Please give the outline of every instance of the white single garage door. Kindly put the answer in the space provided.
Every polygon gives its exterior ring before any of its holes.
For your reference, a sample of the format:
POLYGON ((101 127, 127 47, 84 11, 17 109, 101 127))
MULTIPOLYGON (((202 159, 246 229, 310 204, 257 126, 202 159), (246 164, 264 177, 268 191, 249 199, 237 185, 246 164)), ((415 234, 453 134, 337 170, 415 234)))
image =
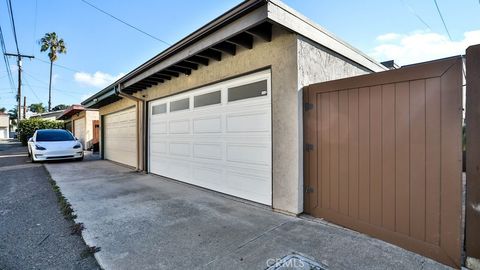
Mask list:
POLYGON ((86 123, 85 118, 79 118, 81 119, 74 120, 74 135, 82 144, 84 148, 86 147, 85 142, 85 121, 86 123))
POLYGON ((103 144, 104 158, 113 161, 134 167, 137 167, 137 142, 136 107, 107 115, 104 118, 103 139, 104 145, 103 144))
POLYGON ((190 91, 167 98, 149 102, 149 171, 153 173, 267 205, 272 204, 272 160, 270 70, 243 77, 190 91))

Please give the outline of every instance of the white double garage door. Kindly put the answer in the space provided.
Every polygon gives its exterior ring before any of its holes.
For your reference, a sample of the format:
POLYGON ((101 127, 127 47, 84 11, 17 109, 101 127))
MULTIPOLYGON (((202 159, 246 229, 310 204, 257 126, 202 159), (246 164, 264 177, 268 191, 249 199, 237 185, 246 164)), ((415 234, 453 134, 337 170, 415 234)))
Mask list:
POLYGON ((272 204, 272 146, 271 123, 271 81, 270 70, 234 79, 150 102, 149 107, 149 151, 149 172, 156 174, 231 195, 268 205, 272 204))

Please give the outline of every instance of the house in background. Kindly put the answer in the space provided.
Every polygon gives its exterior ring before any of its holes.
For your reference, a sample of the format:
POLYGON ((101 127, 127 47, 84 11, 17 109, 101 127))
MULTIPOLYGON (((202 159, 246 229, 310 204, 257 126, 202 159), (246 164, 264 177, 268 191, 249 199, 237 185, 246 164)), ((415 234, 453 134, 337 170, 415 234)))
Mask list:
POLYGON ((303 113, 302 88, 310 84, 386 70, 385 67, 333 35, 281 2, 274 0, 249 0, 243 2, 165 50, 104 89, 82 102, 85 107, 99 109, 101 121, 101 153, 104 158, 145 171, 266 205, 278 211, 294 214, 302 213, 304 192, 303 181, 303 113))
POLYGON ((81 105, 73 105, 63 111, 64 112, 55 119, 59 120, 63 120, 65 123, 65 129, 69 130, 77 137, 84 147, 84 149, 91 149, 95 143, 98 143, 99 129, 99 113, 97 109, 87 109, 81 105))
POLYGON ((55 111, 40 113, 38 114, 34 113, 30 114, 29 118, 27 113, 27 119, 30 118, 39 118, 49 120, 56 120, 59 115, 63 114, 64 110, 57 110, 59 111, 55 111))
POLYGON ((10 134, 9 128, 10 124, 9 114, 8 113, 0 112, 0 139, 5 139, 9 138, 10 134))

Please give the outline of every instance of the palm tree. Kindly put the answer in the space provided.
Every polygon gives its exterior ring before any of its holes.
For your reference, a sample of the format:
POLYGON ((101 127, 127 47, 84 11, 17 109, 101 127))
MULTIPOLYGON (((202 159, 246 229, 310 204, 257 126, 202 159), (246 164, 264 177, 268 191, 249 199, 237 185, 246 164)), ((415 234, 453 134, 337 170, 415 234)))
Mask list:
POLYGON ((65 54, 67 51, 66 46, 63 39, 59 39, 55 31, 50 33, 46 33, 45 36, 40 39, 40 43, 41 47, 40 51, 42 52, 49 51, 48 55, 50 60, 50 71, 49 86, 49 90, 48 111, 52 110, 51 109, 51 92, 52 74, 52 70, 53 62, 57 60, 57 54, 65 54))

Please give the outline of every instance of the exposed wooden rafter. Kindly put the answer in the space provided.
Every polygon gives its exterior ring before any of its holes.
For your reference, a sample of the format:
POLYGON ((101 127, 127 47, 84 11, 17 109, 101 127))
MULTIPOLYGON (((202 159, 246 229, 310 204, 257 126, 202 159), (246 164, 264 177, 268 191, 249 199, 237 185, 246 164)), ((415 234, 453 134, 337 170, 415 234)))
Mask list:
POLYGON ((221 61, 222 55, 222 53, 218 51, 212 49, 208 49, 196 54, 199 56, 207 58, 218 61, 221 61))
POLYGON ((227 42, 244 47, 244 48, 251 49, 253 48, 253 37, 252 35, 245 32, 243 32, 227 40, 227 42))
POLYGON ((221 52, 226 53, 231 55, 235 55, 236 53, 236 45, 231 43, 225 42, 221 42, 221 43, 214 45, 211 49, 221 52))
POLYGON ((209 64, 209 59, 207 58, 202 57, 198 56, 193 56, 186 59, 184 60, 191 63, 200 64, 206 66, 210 65, 209 64))
POLYGON ((175 66, 171 66, 167 68, 166 71, 175 72, 177 72, 182 73, 186 75, 190 75, 191 73, 191 69, 175 66))
POLYGON ((179 77, 179 73, 177 72, 165 70, 161 70, 161 71, 157 73, 157 74, 169 76, 175 77, 179 77))
POLYGON ((198 68, 198 64, 185 61, 182 61, 178 63, 173 66, 176 66, 189 69, 197 70, 198 68))
POLYGON ((246 31, 246 32, 262 39, 268 42, 270 42, 272 38, 272 24, 268 22, 265 22, 261 24, 251 28, 246 31))

